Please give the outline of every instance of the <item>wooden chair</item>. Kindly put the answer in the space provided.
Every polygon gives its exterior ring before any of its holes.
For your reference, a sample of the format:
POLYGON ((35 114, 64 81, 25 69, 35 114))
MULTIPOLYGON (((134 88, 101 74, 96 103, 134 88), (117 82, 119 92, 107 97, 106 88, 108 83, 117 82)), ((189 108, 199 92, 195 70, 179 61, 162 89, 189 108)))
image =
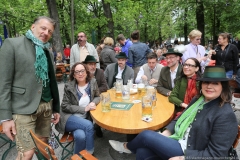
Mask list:
POLYGON ((236 149, 239 143, 240 135, 240 125, 238 125, 238 133, 234 142, 232 146, 229 151, 229 156, 233 158, 237 156, 236 151, 236 149))
MULTIPOLYGON (((32 137, 36 147, 36 149, 35 153, 37 153, 37 155, 39 155, 40 152, 44 157, 38 156, 38 158, 39 159, 43 159, 47 158, 49 160, 49 159, 52 160, 57 160, 57 158, 53 149, 49 145, 45 143, 37 137, 33 131, 31 130, 30 129, 30 133, 32 137)), ((95 157, 90 154, 85 150, 84 150, 80 152, 80 155, 85 158, 83 159, 89 160, 98 160, 95 157)), ((71 157, 71 160, 82 160, 82 158, 80 157, 76 154, 71 157)), ((67 158, 66 156, 64 159, 67 158)))
POLYGON ((59 144, 62 149, 62 157, 64 158, 70 156, 68 155, 73 155, 73 147, 72 149, 68 149, 68 148, 72 143, 73 145, 74 140, 73 142, 74 138, 71 132, 65 132, 62 136, 60 140, 59 135, 61 134, 56 135, 55 133, 55 137, 59 144), (66 151, 67 153, 64 157, 64 153, 66 151))
POLYGON ((0 140, 1 138, 4 142, 4 143, 1 147, 5 146, 5 145, 9 144, 9 145, 8 149, 4 152, 2 156, 2 160, 5 160, 8 154, 13 147, 15 147, 16 143, 11 140, 7 137, 6 136, 3 131, 2 124, 0 124, 0 140))

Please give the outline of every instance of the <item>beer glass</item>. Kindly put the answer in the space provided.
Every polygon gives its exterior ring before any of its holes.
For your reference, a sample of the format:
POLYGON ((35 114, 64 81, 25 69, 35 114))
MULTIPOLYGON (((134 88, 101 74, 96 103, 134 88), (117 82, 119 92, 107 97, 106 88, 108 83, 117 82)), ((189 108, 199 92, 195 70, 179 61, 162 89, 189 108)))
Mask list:
POLYGON ((146 93, 145 85, 143 83, 139 83, 137 86, 138 92, 138 98, 141 99, 146 93))
POLYGON ((143 96, 142 99, 142 118, 151 118, 152 116, 152 97, 150 96, 143 96))
POLYGON ((122 98, 122 90, 123 80, 121 79, 117 79, 115 85, 115 90, 116 90, 115 94, 116 98, 122 98))
POLYGON ((125 101, 129 101, 130 97, 130 90, 129 86, 125 85, 123 85, 122 88, 122 100, 125 101))
POLYGON ((152 108, 153 110, 156 106, 156 100, 157 102, 156 93, 156 89, 154 87, 150 86, 148 86, 147 89, 147 95, 152 97, 152 108))
POLYGON ((110 105, 111 102, 110 95, 108 92, 103 92, 105 93, 101 93, 100 96, 101 104, 102 108, 102 112, 109 112, 111 110, 110 105))

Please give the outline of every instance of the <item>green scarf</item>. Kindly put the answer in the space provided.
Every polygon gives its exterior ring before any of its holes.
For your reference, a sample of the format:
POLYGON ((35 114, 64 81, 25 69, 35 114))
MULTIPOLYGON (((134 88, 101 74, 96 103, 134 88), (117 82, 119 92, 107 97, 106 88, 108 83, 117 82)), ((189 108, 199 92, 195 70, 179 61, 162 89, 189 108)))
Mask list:
POLYGON ((28 30, 26 33, 26 37, 31 40, 35 44, 36 56, 36 60, 34 64, 35 70, 35 74, 38 82, 39 84, 42 80, 42 84, 45 88, 46 86, 46 82, 50 81, 49 80, 48 73, 48 64, 47 59, 45 53, 43 49, 48 49, 50 45, 47 41, 47 43, 44 43, 38 39, 34 36, 31 30, 28 30))
POLYGON ((175 133, 168 137, 177 140, 182 139, 186 131, 189 126, 193 121, 195 117, 198 110, 199 109, 203 110, 203 105, 205 104, 203 95, 193 104, 180 116, 175 125, 175 133))

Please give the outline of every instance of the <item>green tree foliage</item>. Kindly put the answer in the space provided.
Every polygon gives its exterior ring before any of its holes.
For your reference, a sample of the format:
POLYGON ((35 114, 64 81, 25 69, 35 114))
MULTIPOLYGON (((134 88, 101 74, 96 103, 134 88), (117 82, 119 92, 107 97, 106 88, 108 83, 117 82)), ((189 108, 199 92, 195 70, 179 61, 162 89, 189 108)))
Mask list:
MULTIPOLYGON (((114 24, 113 28, 109 28, 109 20, 104 13, 103 5, 101 0, 82 0, 80 1, 74 0, 74 35, 76 36, 78 32, 85 31, 88 37, 88 41, 97 44, 103 36, 113 36, 109 33, 114 29, 114 37, 121 33, 129 38, 132 31, 136 30, 140 30, 141 36, 141 41, 159 42, 160 43, 168 38, 181 37, 187 37, 188 33, 193 29, 198 29, 197 26, 203 26, 205 35, 204 38, 206 44, 210 39, 217 43, 217 35, 221 32, 230 32, 234 36, 240 35, 240 17, 238 12, 240 9, 240 4, 238 0, 104 0, 105 3, 109 3, 112 14, 112 19, 114 24), (204 19, 204 24, 201 24, 201 20, 197 20, 199 12, 198 7, 201 2, 203 5, 203 11, 200 17, 204 19)), ((0 20, 7 24, 11 38, 22 34, 28 29, 34 18, 40 15, 48 15, 46 3, 44 0, 1 0, 0 9, 0 20)), ((60 22, 60 31, 63 44, 70 43, 71 35, 71 0, 56 0, 60 22)))

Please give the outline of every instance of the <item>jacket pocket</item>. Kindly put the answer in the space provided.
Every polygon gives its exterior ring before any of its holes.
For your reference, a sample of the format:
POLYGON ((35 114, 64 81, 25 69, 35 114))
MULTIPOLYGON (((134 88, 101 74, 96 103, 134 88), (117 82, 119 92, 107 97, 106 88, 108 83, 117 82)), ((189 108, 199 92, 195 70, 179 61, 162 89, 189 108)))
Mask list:
POLYGON ((13 85, 11 92, 17 93, 20 94, 24 94, 26 90, 25 88, 14 87, 13 85))

